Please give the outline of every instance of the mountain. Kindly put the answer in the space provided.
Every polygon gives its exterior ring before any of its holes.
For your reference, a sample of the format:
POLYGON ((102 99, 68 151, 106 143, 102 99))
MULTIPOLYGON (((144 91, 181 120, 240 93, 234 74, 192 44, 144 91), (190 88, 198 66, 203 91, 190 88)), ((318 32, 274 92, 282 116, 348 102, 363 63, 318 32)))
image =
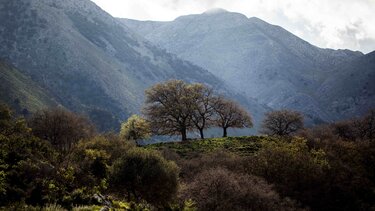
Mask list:
POLYGON ((362 56, 362 52, 355 52, 348 50, 341 50, 323 49, 312 45, 280 27, 273 25, 254 17, 248 18, 244 15, 223 10, 214 10, 200 14, 183 16, 169 22, 140 21, 125 19, 120 19, 125 25, 143 35, 147 39, 153 43, 180 57, 205 68, 234 87, 245 95, 255 98, 261 103, 265 104, 275 109, 284 108, 295 109, 304 112, 309 119, 314 122, 329 121, 340 117, 325 109, 318 96, 317 90, 336 69, 340 64, 352 61, 362 56))
MULTIPOLYGON (((0 5, 0 58, 4 58, 17 68, 21 74, 28 78, 44 90, 48 90, 48 95, 64 107, 73 111, 86 113, 91 119, 99 125, 101 130, 107 130, 119 125, 119 121, 123 120, 133 113, 138 113, 144 100, 144 90, 155 83, 174 78, 184 80, 188 82, 202 82, 232 96, 237 96, 222 81, 206 70, 181 59, 158 48, 105 12, 89 0, 66 0, 62 1, 48 0, 3 0, 0 5)), ((244 99, 254 116, 260 117, 264 110, 263 106, 251 99, 244 99)))
POLYGON ((5 103, 12 106, 18 114, 22 114, 27 116, 30 112, 34 112, 39 109, 53 106, 57 106, 58 104, 48 92, 42 88, 28 77, 24 75, 17 69, 13 66, 9 64, 5 61, 0 59, 0 102, 5 103))
POLYGON ((322 85, 317 92, 319 98, 323 105, 327 108, 329 112, 333 113, 339 116, 343 116, 346 118, 365 114, 369 110, 375 107, 375 51, 372 52, 350 62, 344 63, 335 69, 333 76, 332 74, 322 85))

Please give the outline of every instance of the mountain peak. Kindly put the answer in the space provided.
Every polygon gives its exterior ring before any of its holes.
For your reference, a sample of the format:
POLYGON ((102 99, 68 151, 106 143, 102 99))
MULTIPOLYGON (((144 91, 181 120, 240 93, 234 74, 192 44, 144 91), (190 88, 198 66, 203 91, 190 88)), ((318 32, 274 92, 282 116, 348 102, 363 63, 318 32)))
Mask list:
POLYGON ((203 13, 204 14, 208 15, 217 14, 224 13, 228 13, 228 11, 224 9, 220 8, 212 8, 208 10, 203 13))

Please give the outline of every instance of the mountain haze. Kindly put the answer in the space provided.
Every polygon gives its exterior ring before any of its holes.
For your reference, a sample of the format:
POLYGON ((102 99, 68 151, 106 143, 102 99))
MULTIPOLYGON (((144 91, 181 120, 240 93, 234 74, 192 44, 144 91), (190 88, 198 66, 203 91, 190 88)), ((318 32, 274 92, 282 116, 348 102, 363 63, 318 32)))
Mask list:
MULTIPOLYGON (((36 83, 43 89, 48 90, 49 94, 61 105, 71 110, 86 113, 97 122, 105 125, 103 129, 108 129, 109 125, 117 125, 118 121, 127 118, 130 114, 139 112, 143 101, 144 90, 155 83, 175 78, 184 80, 188 82, 202 82, 223 92, 234 94, 221 80, 202 68, 180 59, 156 47, 105 12, 89 0, 66 0, 62 1, 46 0, 3 0, 0 7, 0 58, 4 58, 16 67, 24 75, 36 83), (103 123, 104 119, 112 119, 110 123, 103 123), (112 120, 115 116, 119 120, 112 120)), ((265 108, 248 98, 242 101, 254 109, 255 116, 259 116, 265 108)))
POLYGON ((275 109, 284 108, 295 109, 304 112, 309 119, 315 122, 328 121, 344 117, 340 114, 332 112, 325 108, 325 104, 317 91, 329 76, 337 73, 340 65, 353 61, 364 55, 360 52, 355 52, 348 50, 341 50, 323 49, 312 45, 280 27, 273 25, 254 17, 248 18, 244 15, 223 10, 213 10, 201 14, 183 16, 169 22, 140 21, 125 19, 121 19, 124 24, 145 36, 148 40, 172 53, 177 54, 180 58, 185 59, 205 68, 215 75, 222 79, 245 95, 255 98, 261 103, 265 104, 275 109))

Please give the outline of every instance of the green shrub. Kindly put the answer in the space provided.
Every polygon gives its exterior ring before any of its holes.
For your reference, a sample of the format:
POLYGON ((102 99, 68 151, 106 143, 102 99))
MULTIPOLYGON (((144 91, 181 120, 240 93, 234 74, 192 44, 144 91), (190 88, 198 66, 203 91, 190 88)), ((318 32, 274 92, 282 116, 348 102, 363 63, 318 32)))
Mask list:
POLYGON ((178 184, 178 167, 174 162, 165 160, 160 154, 154 151, 146 150, 137 148, 130 151, 114 163, 110 178, 110 182, 111 188, 124 195, 130 196, 137 201, 143 199, 152 204, 158 206, 166 206, 175 196, 178 184))

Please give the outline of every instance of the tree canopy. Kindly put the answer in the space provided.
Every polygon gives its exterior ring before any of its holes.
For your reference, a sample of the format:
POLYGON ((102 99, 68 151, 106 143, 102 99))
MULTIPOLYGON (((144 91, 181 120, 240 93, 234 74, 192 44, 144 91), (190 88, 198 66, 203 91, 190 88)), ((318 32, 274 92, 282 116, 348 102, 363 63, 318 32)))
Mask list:
POLYGON ((30 126, 32 129, 34 135, 42 139, 50 142, 54 146, 58 149, 62 151, 69 151, 75 143, 76 144, 81 139, 87 138, 91 136, 95 133, 95 128, 91 122, 85 117, 63 109, 61 108, 56 108, 54 109, 47 109, 39 111, 33 115, 30 121, 30 126))
POLYGON ((132 115, 127 121, 121 124, 121 128, 120 135, 123 139, 127 140, 136 141, 141 139, 145 139, 150 137, 151 133, 150 125, 148 121, 137 115, 132 115))
POLYGON ((146 104, 144 110, 144 114, 150 122, 151 126, 153 132, 160 135, 175 135, 180 134, 183 140, 187 140, 187 132, 196 129, 200 132, 200 136, 203 140, 204 136, 203 131, 211 126, 218 126, 223 128, 224 136, 227 136, 227 129, 231 127, 243 128, 244 127, 252 127, 252 121, 250 115, 234 101, 228 100, 223 97, 219 97, 214 93, 212 88, 207 87, 206 85, 197 83, 189 84, 179 80, 171 80, 164 83, 157 84, 146 91, 146 104))
POLYGON ((223 137, 227 137, 227 129, 231 127, 238 128, 252 127, 253 125, 252 120, 250 114, 247 112, 235 102, 231 100, 226 99, 219 97, 221 98, 217 98, 214 108, 216 112, 217 117, 215 120, 216 125, 222 128, 223 130, 223 137))
POLYGON ((265 117, 262 123, 261 128, 261 132, 268 135, 287 136, 292 134, 296 132, 304 127, 303 118, 302 114, 296 111, 287 110, 283 109, 285 110, 272 111, 265 114, 265 117))

